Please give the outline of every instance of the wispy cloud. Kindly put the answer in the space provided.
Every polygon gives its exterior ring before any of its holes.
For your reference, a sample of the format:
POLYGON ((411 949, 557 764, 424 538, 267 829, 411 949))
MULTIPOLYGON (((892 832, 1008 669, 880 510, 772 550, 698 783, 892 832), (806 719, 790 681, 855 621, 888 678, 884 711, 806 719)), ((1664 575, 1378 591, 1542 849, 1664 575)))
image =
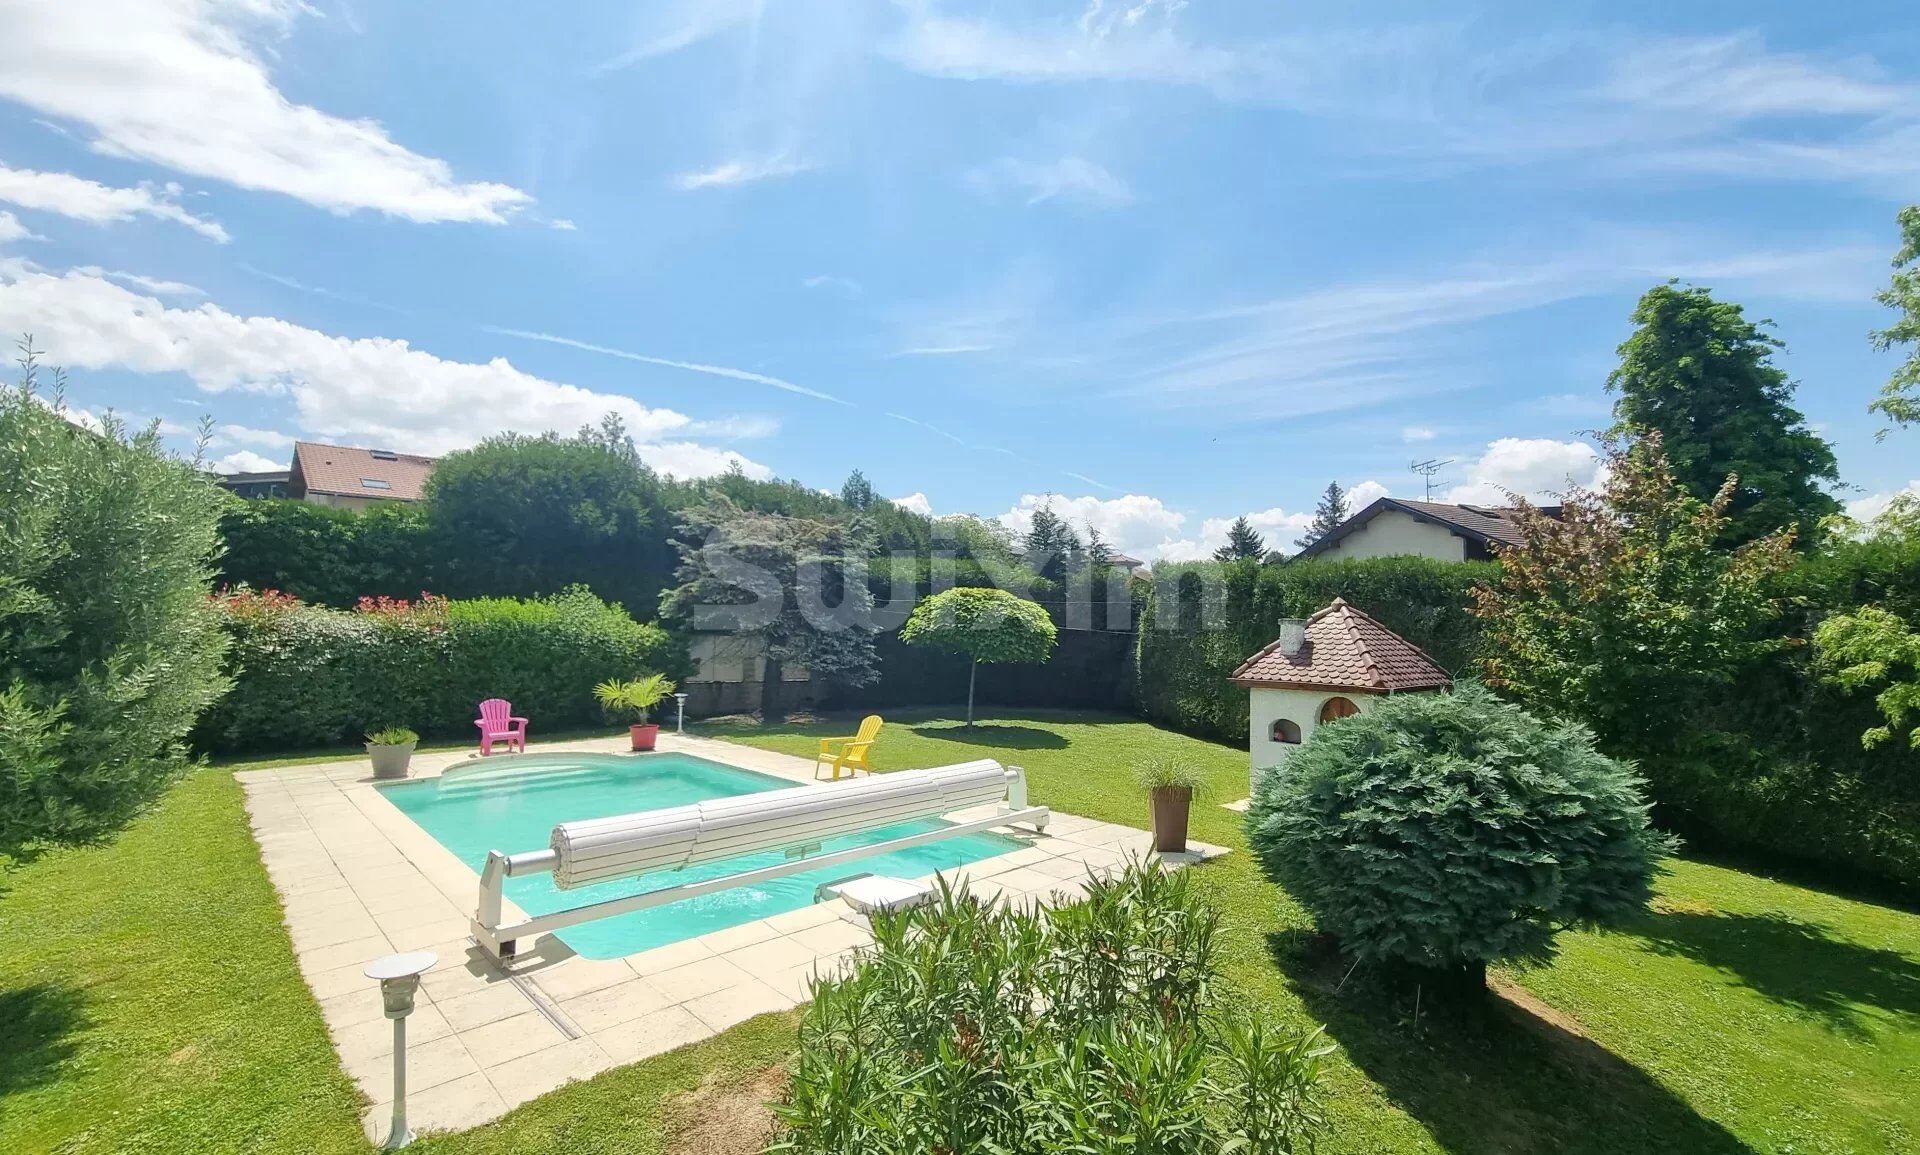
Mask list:
POLYGON ((828 274, 819 274, 805 278, 802 283, 804 287, 813 290, 826 289, 836 291, 850 297, 860 295, 863 291, 862 285, 857 281, 847 277, 828 274))
POLYGON ((1491 42, 1480 27, 1439 23, 1309 30, 1206 44, 1181 26, 1181 0, 1089 1, 1079 18, 1020 20, 994 15, 949 16, 929 7, 914 10, 885 53, 905 68, 943 78, 1025 84, 1131 83, 1204 89, 1222 101, 1271 105, 1366 129, 1346 136, 1353 157, 1391 168, 1440 170, 1605 158, 1593 168, 1603 175, 1682 170, 1725 178, 1818 180, 1866 184, 1890 195, 1906 195, 1920 175, 1920 92, 1865 57, 1774 51, 1758 32, 1690 37, 1587 31, 1491 42))
POLYGON ((901 349, 886 355, 891 358, 914 357, 940 357, 964 355, 991 351, 995 347, 988 344, 955 344, 951 345, 917 346, 901 349))
POLYGON ((161 297, 193 298, 206 296, 204 290, 184 282, 101 268, 97 266, 82 266, 71 270, 77 273, 107 278, 161 297))
POLYGON ((895 412, 886 412, 886 416, 894 420, 919 428, 965 448, 1010 456, 1016 456, 1013 451, 1005 448, 975 443, 933 423, 895 412))
POLYGON ((633 9, 638 24, 629 48, 595 66, 591 71, 596 75, 621 70, 661 56, 668 55, 753 23, 760 8, 759 0, 672 0, 672 2, 640 5, 633 9))
POLYGON ((177 203, 183 189, 177 184, 114 187, 66 173, 16 169, 0 164, 0 200, 23 208, 54 213, 92 224, 123 222, 144 216, 177 222, 216 242, 226 243, 231 237, 218 222, 192 215, 177 203))
POLYGON ((505 327, 482 326, 489 332, 571 348, 640 363, 683 370, 713 376, 767 385, 780 390, 841 405, 850 404, 839 397, 770 375, 725 366, 657 357, 552 334, 505 327))
POLYGON ((1084 474, 1068 470, 1062 470, 1064 475, 1096 488, 1112 492, 1119 492, 1118 488, 1090 477, 1084 474))
POLYGON ((1257 417, 1342 411, 1405 397, 1462 388, 1474 378, 1460 367, 1469 362, 1475 325, 1561 302, 1624 291, 1676 277, 1781 296, 1863 300, 1877 280, 1885 258, 1866 246, 1845 245, 1771 251, 1720 247, 1699 233, 1597 228, 1544 251, 1515 251, 1465 262, 1434 277, 1403 276, 1342 284, 1268 300, 1155 319, 1100 335, 1081 335, 1081 344, 1105 349, 1107 360, 1097 371, 1121 395, 1146 406, 1215 407, 1257 417))
POLYGON ((1134 199, 1130 186, 1104 166, 1080 156, 1066 156, 1040 163, 1006 156, 971 172, 967 179, 978 190, 991 195, 1004 188, 1016 189, 1031 206, 1058 199, 1101 207, 1120 207, 1131 204, 1134 199))
POLYGON ((737 186, 769 180, 780 179, 803 173, 814 167, 811 163, 782 154, 763 157, 726 160, 707 169, 684 172, 674 176, 672 183, 684 192, 737 186))

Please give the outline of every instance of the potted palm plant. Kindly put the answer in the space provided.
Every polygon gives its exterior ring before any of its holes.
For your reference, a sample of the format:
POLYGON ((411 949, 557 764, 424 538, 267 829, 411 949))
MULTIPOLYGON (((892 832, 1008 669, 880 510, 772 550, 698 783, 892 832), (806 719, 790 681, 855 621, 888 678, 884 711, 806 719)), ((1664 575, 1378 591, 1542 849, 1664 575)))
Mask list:
POLYGON ((407 727, 391 726, 367 733, 365 747, 371 757, 374 777, 378 779, 404 778, 408 775, 410 758, 418 743, 419 735, 407 727))
POLYGON ((596 686, 593 693, 605 709, 614 714, 626 713, 639 719, 629 726, 633 751, 649 751, 655 748, 659 726, 650 721, 650 711, 675 690, 675 683, 662 674, 656 673, 625 681, 610 679, 596 686))
POLYGON ((1155 852, 1160 853, 1185 852, 1192 799, 1205 784, 1199 773, 1190 764, 1178 759, 1164 757, 1145 760, 1136 767, 1136 775, 1149 794, 1155 852))

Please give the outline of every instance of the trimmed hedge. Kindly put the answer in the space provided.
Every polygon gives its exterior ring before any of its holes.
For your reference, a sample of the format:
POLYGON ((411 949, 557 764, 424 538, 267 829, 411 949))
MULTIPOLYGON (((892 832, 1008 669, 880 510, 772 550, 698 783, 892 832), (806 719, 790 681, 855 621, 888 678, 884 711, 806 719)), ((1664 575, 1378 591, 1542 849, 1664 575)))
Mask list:
POLYGON ((218 580, 221 585, 283 591, 310 603, 350 608, 363 596, 411 597, 433 587, 432 572, 436 552, 424 507, 401 503, 379 503, 363 511, 339 509, 288 499, 233 500, 221 517, 220 532, 225 547, 218 580))
POLYGON ((1307 617, 1339 595, 1420 646, 1454 674, 1471 674, 1482 645, 1480 625, 1469 613, 1471 587, 1498 573, 1492 562, 1451 563, 1414 556, 1267 565, 1251 561, 1157 566, 1138 635, 1138 698, 1141 712, 1155 723, 1203 737, 1239 744, 1247 740, 1248 694, 1227 680, 1233 668, 1277 636, 1281 620, 1307 617))
POLYGON ((682 678, 688 665, 684 649, 657 626, 636 622, 621 609, 577 588, 549 598, 525 601, 500 598, 409 603, 365 599, 354 612, 307 605, 282 595, 242 593, 219 601, 232 643, 228 669, 236 684, 230 694, 204 717, 195 739, 200 748, 215 751, 284 750, 357 741, 370 729, 403 724, 429 736, 471 736, 476 703, 488 697, 509 698, 537 734, 604 720, 591 688, 601 680, 658 671, 682 678))

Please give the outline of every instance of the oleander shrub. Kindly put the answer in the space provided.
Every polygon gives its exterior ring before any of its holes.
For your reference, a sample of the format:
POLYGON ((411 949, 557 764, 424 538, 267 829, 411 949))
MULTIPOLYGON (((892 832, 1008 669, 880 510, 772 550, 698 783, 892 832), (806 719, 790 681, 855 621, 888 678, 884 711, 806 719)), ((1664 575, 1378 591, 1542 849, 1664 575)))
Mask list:
POLYGON ((927 1152, 1128 1152, 1137 1155, 1275 1155, 1306 1150, 1325 1125, 1318 1092, 1322 1049, 1316 1037, 1281 1033, 1233 1004, 1218 985, 1215 962, 1217 916, 1198 898, 1186 876, 1135 863, 1116 878, 1091 884, 1085 902, 1048 912, 984 901, 948 888, 927 908, 874 919, 874 942, 846 977, 817 984, 804 1019, 789 1092, 777 1109, 781 1130, 768 1150, 806 1155, 922 1155, 927 1152))
POLYGON ((1551 958, 1555 934, 1565 927, 1611 923, 1644 909, 1660 857, 1672 851, 1671 839, 1651 829, 1641 779, 1626 765, 1596 752, 1591 733, 1577 724, 1545 721, 1470 684, 1448 693, 1394 695, 1361 714, 1321 727, 1258 787, 1247 817, 1251 845, 1265 872, 1312 912, 1320 930, 1336 937, 1345 951, 1361 960, 1404 964, 1483 977, 1487 963, 1551 958))
POLYGON ((187 766, 183 741, 203 709, 226 688, 220 666, 226 640, 206 603, 224 495, 191 463, 164 452, 155 426, 133 435, 111 417, 93 429, 80 428, 62 410, 58 389, 49 400, 37 392, 31 351, 21 383, 0 389, 0 861, 29 855, 42 846, 80 843, 110 835, 160 796, 187 766))
POLYGON ((469 735, 477 703, 492 696, 510 699, 536 733, 602 722, 592 689, 599 681, 653 671, 679 676, 686 666, 685 652, 656 625, 636 622, 623 610, 578 587, 541 599, 482 598, 473 600, 365 598, 351 612, 313 606, 277 592, 236 591, 214 599, 233 644, 229 664, 235 688, 202 724, 196 739, 206 749, 226 751, 292 749, 345 742, 398 718, 428 736, 469 735))

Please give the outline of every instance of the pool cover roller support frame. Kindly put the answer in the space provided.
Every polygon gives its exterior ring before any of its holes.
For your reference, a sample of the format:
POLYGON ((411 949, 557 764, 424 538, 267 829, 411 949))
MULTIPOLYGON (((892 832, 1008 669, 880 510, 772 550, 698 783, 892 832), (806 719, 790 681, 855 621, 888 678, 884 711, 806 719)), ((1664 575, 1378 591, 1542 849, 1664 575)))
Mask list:
POLYGON ((512 960, 520 938, 989 829, 1023 822, 1043 833, 1051 816, 1048 808, 1029 806, 1024 770, 984 759, 950 766, 876 776, 842 783, 800 787, 713 799, 689 805, 561 824, 554 828, 549 849, 514 854, 491 850, 481 873, 478 906, 470 927, 474 941, 496 960, 512 960), (787 850, 787 862, 701 881, 666 887, 502 925, 505 879, 551 871, 560 889, 653 871, 678 868, 771 850, 787 850), (829 838, 947 814, 987 804, 998 804, 994 815, 870 845, 814 855, 806 853, 829 838))

